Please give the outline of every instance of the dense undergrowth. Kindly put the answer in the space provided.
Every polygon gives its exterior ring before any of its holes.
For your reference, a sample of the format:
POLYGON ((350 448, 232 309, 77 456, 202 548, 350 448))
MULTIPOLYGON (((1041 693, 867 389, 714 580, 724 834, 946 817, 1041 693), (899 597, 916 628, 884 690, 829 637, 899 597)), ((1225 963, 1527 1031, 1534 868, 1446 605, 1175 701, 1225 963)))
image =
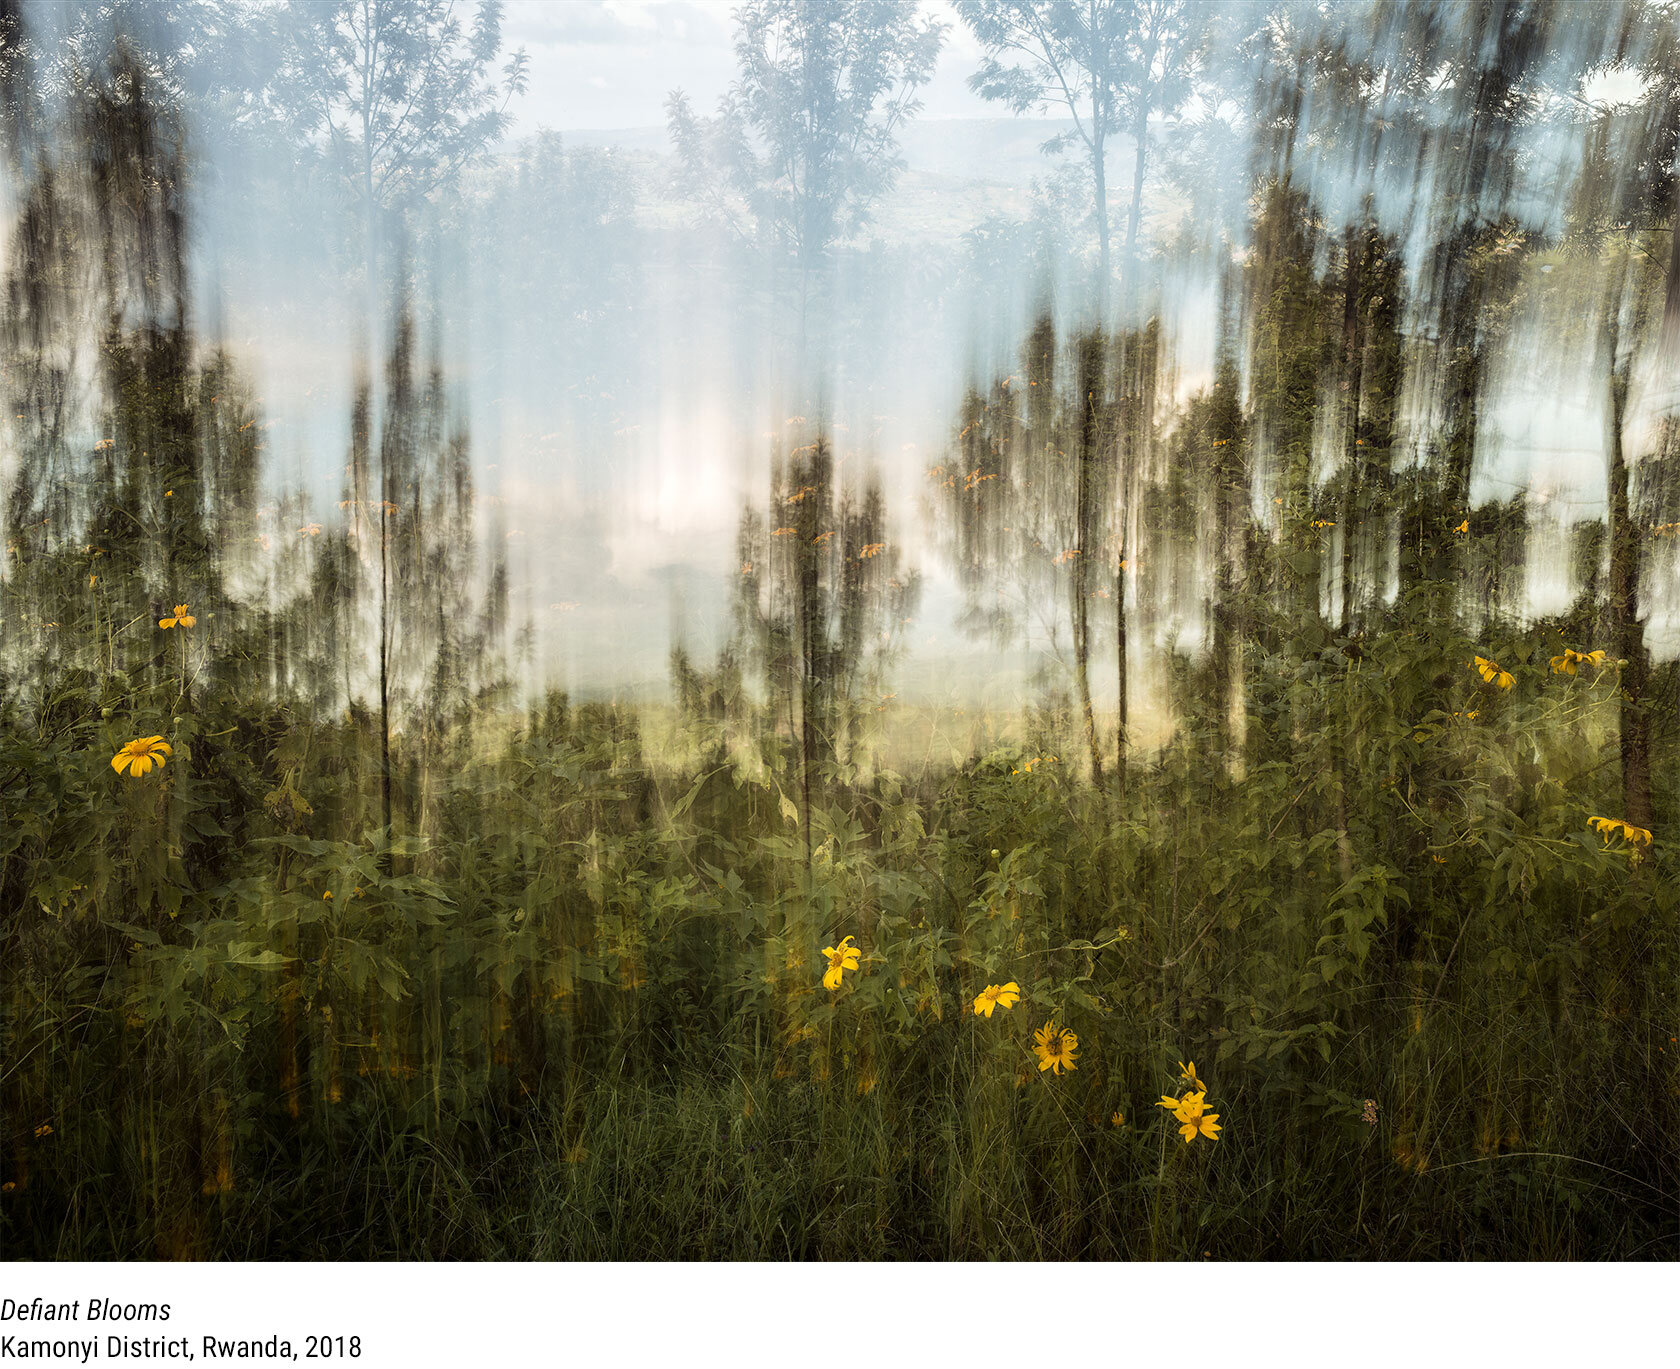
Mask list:
MULTIPOLYGON (((1138 239, 1150 111, 1143 109, 1121 278, 1075 215, 989 221, 958 244, 843 242, 835 205, 747 186, 760 254, 684 229, 619 164, 548 135, 497 167, 496 7, 467 36, 450 6, 376 6, 401 62, 343 36, 357 7, 192 5, 126 30, 150 5, 0 5, 6 232, 0 316, 0 1240, 8 1257, 1671 1258, 1680 1253, 1679 670, 1667 661, 1680 519, 1680 402, 1673 393, 1675 45, 1667 6, 1247 6, 1258 68, 1238 72, 1254 151, 1214 160, 1233 221, 1138 239), (682 550, 571 581, 701 491, 738 448, 766 461, 741 487, 729 640, 710 663, 689 656, 682 550), (640 573, 671 589, 672 704, 652 708, 539 694, 580 605, 608 642, 666 640, 629 587, 640 573), (1022 712, 957 719, 984 691, 948 678, 948 708, 896 697, 924 570, 941 576, 947 627, 1029 663, 1022 712), (201 287, 232 222, 323 260, 249 316, 201 287), (958 412, 927 417, 941 386, 916 321, 984 312, 958 412), (297 357, 335 344, 359 336, 337 381, 296 393, 297 357), (383 144, 382 203, 372 171, 380 108, 423 120, 383 144), (662 513, 602 534, 639 481, 662 513), (1579 93, 1614 71, 1646 94, 1612 105, 1579 93), (669 340, 714 310, 740 318, 682 350, 669 340), (793 255, 778 213, 828 225, 793 255), (494 413, 476 454, 466 395, 494 413)), ((851 218, 887 184, 909 78, 853 112, 851 218)), ((781 6, 785 21, 847 10, 869 82, 904 32, 885 6, 781 6)), ((687 181, 705 192, 704 150, 748 152, 748 135, 713 138, 672 99, 687 181)), ((835 99, 800 78, 779 127, 827 130, 835 99)), ((1164 140, 1193 161, 1225 98, 1204 98, 1210 121, 1164 140)))
POLYGON ((378 825, 378 733, 362 718, 310 724, 283 706, 252 717, 233 688, 186 689, 165 663, 149 686, 66 677, 36 714, 9 703, 0 742, 6 784, 5 945, 5 1247, 13 1256, 988 1257, 1644 1257, 1675 1254, 1680 1206, 1675 1001, 1677 897, 1668 850, 1589 827, 1615 800, 1601 757, 1614 720, 1615 664, 1553 674, 1543 633, 1498 644, 1517 682, 1504 691, 1467 664, 1480 644, 1399 624, 1362 645, 1295 640, 1258 673, 1240 776, 1193 725, 1102 792, 1060 757, 1077 751, 1072 709, 1039 711, 964 763, 904 774, 832 764, 807 819, 786 796, 773 732, 748 745, 719 719, 688 711, 652 757, 630 712, 551 697, 525 715, 473 714, 398 739, 399 809, 425 830, 387 843, 378 825), (1186 1143, 1158 1106, 1193 1061, 1224 1131, 1186 1143), (1041 1072, 1031 1034, 1050 1018, 1079 1035, 1076 1069, 1041 1072), (112 757, 135 735, 167 738, 167 763, 141 777, 113 772, 112 757), (824 989, 822 948, 852 935, 863 955, 837 992, 824 989), (1004 980, 1020 984, 1021 1002, 978 1017, 974 996, 1004 980))

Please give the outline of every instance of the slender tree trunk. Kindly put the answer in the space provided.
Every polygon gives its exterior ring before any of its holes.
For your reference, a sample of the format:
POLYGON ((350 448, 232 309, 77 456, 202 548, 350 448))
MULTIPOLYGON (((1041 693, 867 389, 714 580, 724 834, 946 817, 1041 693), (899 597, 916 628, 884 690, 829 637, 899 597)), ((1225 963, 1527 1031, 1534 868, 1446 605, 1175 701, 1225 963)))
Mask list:
POLYGON ((829 506, 830 488, 826 477, 812 482, 821 485, 820 494, 803 503, 794 525, 799 529, 795 551, 798 580, 797 603, 801 682, 800 705, 801 792, 805 849, 808 867, 813 853, 812 821, 812 773, 818 761, 820 728, 827 724, 822 676, 826 666, 827 628, 823 619, 818 559, 812 541, 819 522, 810 513, 819 497, 825 510, 829 506))
POLYGON ((1146 176, 1148 141, 1148 103, 1146 99, 1133 126, 1135 149, 1131 202, 1128 213, 1125 246, 1124 327, 1131 327, 1138 297, 1138 264, 1137 247, 1140 230, 1142 199, 1146 176))
POLYGON ((1674 186, 1674 212, 1670 235, 1670 251, 1666 279, 1662 340, 1671 367, 1680 355, 1680 176, 1676 176, 1674 186))
POLYGON ((1111 284, 1111 243, 1106 176, 1106 133, 1097 97, 1092 95, 1092 141, 1091 148, 1094 204, 1099 245, 1100 275, 1096 302, 1097 326, 1105 326, 1108 296, 1111 284))
POLYGON ((379 43, 374 31, 374 19, 370 6, 363 4, 360 118, 361 126, 362 182, 364 233, 365 299, 370 354, 377 357, 381 351, 378 298, 378 217, 375 199, 374 163, 374 137, 375 75, 379 43))
POLYGON ((1617 654, 1624 662, 1620 678, 1620 748, 1624 821, 1636 827, 1650 829, 1653 817, 1650 766, 1649 717, 1644 701, 1648 674, 1648 662, 1638 602, 1639 555, 1638 530, 1631 516, 1628 467, 1624 456, 1623 429, 1629 381, 1628 373, 1617 369, 1612 351, 1608 488, 1610 555, 1610 600, 1617 654))
POLYGON ((1078 453, 1075 544, 1072 572, 1073 622, 1076 671, 1086 741, 1091 762, 1093 783, 1100 788, 1103 782, 1102 756, 1096 727, 1089 672, 1089 610, 1087 562, 1091 540, 1088 535, 1092 521, 1092 479, 1098 454, 1098 417, 1101 400, 1103 333, 1096 329, 1082 343, 1079 376, 1081 391, 1081 423, 1078 453))
MULTIPOLYGON (((1118 793, 1123 797, 1126 791, 1128 763, 1128 723, 1129 719, 1128 696, 1128 629, 1126 600, 1127 578, 1127 541, 1125 521, 1127 511, 1123 504, 1121 512, 1121 528, 1115 578, 1116 623, 1117 734, 1116 785, 1118 793)), ((1128 494, 1123 484, 1122 500, 1128 494)))
MULTIPOLYGON (((378 215, 375 200, 373 145, 374 79, 378 44, 371 7, 364 3, 361 70, 362 182, 364 231, 365 302, 368 346, 371 356, 378 356, 383 348, 380 329, 378 215)), ((388 451, 381 452, 379 671, 381 782, 382 819, 387 843, 394 839, 391 760, 390 693, 389 529, 387 512, 392 502, 388 451)), ((391 872, 391 860, 388 848, 382 861, 387 877, 391 872)))
POLYGON ((1341 595, 1340 629, 1343 635, 1351 635, 1356 625, 1354 603, 1355 556, 1361 511, 1363 449, 1360 440, 1361 402, 1364 344, 1360 304, 1363 260, 1363 229, 1347 228, 1345 238, 1346 265, 1344 298, 1342 399, 1344 486, 1340 514, 1342 551, 1340 561, 1341 595))
POLYGON ((379 673, 382 818, 386 836, 387 848, 383 860, 385 874, 389 876, 392 872, 389 844, 394 838, 391 756, 390 700, 389 553, 389 529, 387 508, 391 504, 388 461, 382 457, 382 501, 380 513, 380 570, 379 673))
MULTIPOLYGON (((1238 690, 1241 637, 1236 620, 1237 543, 1241 514, 1237 498, 1238 479, 1235 471, 1236 443, 1235 423, 1216 422, 1214 430, 1220 433, 1214 467, 1215 570, 1213 602, 1211 612, 1213 672, 1214 676, 1212 729, 1223 761, 1232 775, 1239 770, 1234 744, 1233 713, 1238 690)), ((1216 390, 1227 388, 1222 379, 1216 382, 1216 390)), ((1225 417, 1222 405, 1219 418, 1225 417)))
POLYGON ((1422 534, 1428 547, 1424 568, 1425 578, 1445 588, 1463 578, 1466 539, 1451 531, 1470 514, 1470 473, 1478 435, 1485 342, 1478 321, 1478 310, 1510 298, 1503 287, 1490 288, 1484 266, 1478 266, 1473 237, 1465 230, 1449 239, 1440 271, 1443 294, 1436 347, 1443 361, 1446 380, 1443 408, 1447 424, 1442 456, 1439 507, 1424 510, 1431 523, 1422 534))
MULTIPOLYGON (((1360 513, 1361 478, 1359 433, 1363 351, 1360 307, 1363 230, 1350 226, 1345 232, 1345 267, 1342 370, 1343 492, 1338 519, 1341 537, 1339 622, 1342 635, 1352 636, 1356 623, 1354 608, 1355 554, 1360 513)), ((1340 868, 1344 879, 1351 875, 1353 858, 1349 821, 1350 751, 1356 744, 1350 706, 1351 676, 1343 676, 1348 681, 1337 696, 1342 710, 1335 753, 1334 778, 1336 825, 1340 868)))

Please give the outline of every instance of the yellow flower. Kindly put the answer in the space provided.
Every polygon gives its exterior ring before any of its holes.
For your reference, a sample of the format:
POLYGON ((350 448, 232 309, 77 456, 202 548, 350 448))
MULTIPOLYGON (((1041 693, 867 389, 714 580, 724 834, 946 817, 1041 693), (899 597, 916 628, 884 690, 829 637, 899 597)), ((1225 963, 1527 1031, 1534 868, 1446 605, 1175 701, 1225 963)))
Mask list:
POLYGON ((1125 1121, 1124 1116, 1122 1111, 1116 1110, 1111 1117, 1111 1124, 1116 1128, 1124 1126, 1125 1121))
POLYGON ((825 988, 831 991, 838 990, 841 985, 844 971, 857 969, 861 953, 860 948, 850 944, 854 939, 849 934, 838 945, 822 949, 822 954, 827 958, 828 967, 821 980, 825 988))
POLYGON ((331 901, 334 897, 332 890, 328 890, 323 893, 323 901, 331 901))
POLYGON ((1589 824, 1601 833, 1606 845, 1619 831, 1628 845, 1650 845, 1654 839, 1650 830, 1633 826, 1623 820, 1598 816, 1593 816, 1588 819, 1589 824))
POLYGON ((1472 667, 1477 670, 1485 682, 1493 684, 1500 690, 1509 690, 1514 686, 1515 680, 1514 675, 1504 670, 1495 662, 1487 658, 1476 656, 1472 667))
POLYGON ((1035 1044, 1034 1049, 1038 1057, 1040 1071, 1049 1070, 1058 1074, 1065 1068, 1069 1071, 1075 1070, 1078 1039, 1075 1033, 1057 1027, 1054 1021, 1048 1021, 1043 1028, 1034 1033, 1035 1044))
POLYGON ((174 606, 173 615, 159 620, 159 627, 168 630, 178 625, 184 628, 190 628, 196 625, 196 617, 188 614, 188 604, 179 604, 174 606))
POLYGON ((1020 993, 1017 982, 1011 981, 1002 985, 989 985, 974 1000, 974 1012, 989 1018, 996 1007, 1007 1009, 1012 1008, 1019 999, 1020 993))
POLYGON ((126 769, 133 778, 148 774, 154 763, 160 768, 166 763, 164 758, 173 753, 172 749, 163 739, 161 734, 149 737, 132 740, 124 745, 112 759, 112 767, 120 776, 126 769))
POLYGON ((1218 1113, 1198 1112, 1195 1117, 1182 1120, 1179 1131, 1187 1144, 1194 1140, 1198 1134, 1216 1142, 1221 1126, 1218 1121, 1218 1113))
POLYGON ((1467 518, 1453 529, 1459 533, 1468 533, 1469 529, 1469 524, 1467 518))
POLYGON ((1192 1088, 1199 1088, 1203 1087, 1197 1075, 1194 1062, 1192 1061, 1187 1064, 1183 1062, 1177 1062, 1180 1073, 1180 1079, 1190 1084, 1192 1088))
POLYGON ((1586 653, 1582 653, 1566 648, 1562 655, 1553 657, 1550 662, 1553 673, 1577 674, 1580 666, 1585 664, 1600 665, 1605 661, 1605 652, 1601 650, 1586 653))
POLYGON ((53 1134, 54 1129, 50 1123, 43 1123, 34 1129, 34 1137, 37 1139, 53 1134))
POLYGON ((1158 1105, 1170 1109, 1187 1144, 1198 1135, 1217 1140, 1219 1114, 1207 1112, 1205 1106, 1205 1090, 1196 1090, 1186 1093, 1181 1099, 1163 1095, 1158 1105))

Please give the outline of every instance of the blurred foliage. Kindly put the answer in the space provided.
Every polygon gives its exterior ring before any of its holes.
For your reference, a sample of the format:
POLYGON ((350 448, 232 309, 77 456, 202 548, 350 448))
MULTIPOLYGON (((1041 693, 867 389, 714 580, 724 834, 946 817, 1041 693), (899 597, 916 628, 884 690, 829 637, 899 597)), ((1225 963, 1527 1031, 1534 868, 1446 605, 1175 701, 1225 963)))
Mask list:
MULTIPOLYGON (((478 517, 470 432, 412 313, 397 311, 381 376, 354 384, 336 518, 270 485, 255 389, 233 357, 196 345, 184 257, 186 146, 143 54, 116 43, 64 98, 81 157, 19 167, 5 297, 6 571, 0 582, 0 1232, 12 1257, 1576 1257, 1673 1255, 1680 1207, 1675 664, 1650 661, 1626 578, 1664 564, 1674 450, 1667 432, 1605 523, 1578 531, 1581 595, 1565 615, 1529 622, 1518 607, 1527 505, 1468 502, 1476 385, 1518 303, 1550 302, 1610 345, 1617 454, 1632 361, 1661 323, 1652 223, 1594 220, 1562 250, 1497 221, 1457 227, 1440 264, 1437 378, 1449 412, 1444 448, 1401 461, 1397 417, 1410 344, 1398 241, 1372 215, 1335 228, 1285 175, 1258 178, 1253 251, 1227 273, 1208 383, 1168 404, 1160 325, 1064 334, 1048 313, 1023 338, 1018 365, 974 385, 928 478, 930 539, 956 568, 971 630, 1009 640, 1045 608, 1073 651, 1022 717, 966 723, 896 699, 891 674, 920 593, 876 480, 859 475, 822 412, 780 417, 765 495, 741 514, 732 638, 710 663, 675 650, 667 708, 519 693, 506 567, 478 517), (1193 1067, 1222 1130, 1188 1143, 1161 1113, 1193 1067), (1032 1039, 1050 1021, 1078 1035, 1077 1067, 1047 1073, 1032 1039), (160 739, 159 764, 139 776, 112 766, 125 744, 160 739), (850 938, 859 960, 828 990, 824 951, 850 938), (974 998, 1007 982, 1021 1001, 977 1017, 974 998), (1093 680, 1107 661, 1121 708, 1104 717, 1093 680)), ((602 195, 577 212, 602 277, 627 270, 606 229, 629 218, 614 170, 540 140, 518 171, 540 196, 602 195)), ((589 313, 583 269, 541 285, 555 312, 589 313)), ((477 83, 496 54, 484 28, 464 37, 477 83)), ((488 127, 484 90, 443 131, 488 127)))

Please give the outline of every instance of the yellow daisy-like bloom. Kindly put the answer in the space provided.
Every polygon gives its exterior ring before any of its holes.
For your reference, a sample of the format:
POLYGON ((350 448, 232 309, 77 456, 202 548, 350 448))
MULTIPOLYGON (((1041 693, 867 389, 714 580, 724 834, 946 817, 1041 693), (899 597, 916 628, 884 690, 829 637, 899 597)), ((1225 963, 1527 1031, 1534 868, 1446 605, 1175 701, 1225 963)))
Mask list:
POLYGON ((996 1007, 1007 1009, 1012 1008, 1021 996, 1017 982, 1011 981, 1002 985, 989 985, 975 998, 973 1006, 975 1013, 989 1018, 996 1007))
POLYGON ((1072 1031, 1058 1028, 1053 1021, 1048 1021, 1045 1026, 1034 1033, 1035 1044, 1034 1049, 1038 1057, 1040 1071, 1049 1070, 1057 1074, 1064 1070, 1075 1071, 1078 1039, 1072 1031))
POLYGON ((1178 1062, 1181 1080, 1187 1082, 1194 1088, 1199 1088, 1203 1086, 1197 1075, 1195 1065, 1193 1061, 1187 1064, 1183 1062, 1178 1062))
POLYGON ((1219 1114, 1207 1112, 1205 1105, 1205 1090, 1194 1090, 1179 1098, 1163 1095, 1158 1105, 1169 1109, 1178 1123, 1181 1136, 1189 1144, 1198 1134, 1216 1141, 1221 1128, 1218 1122, 1219 1114))
POLYGON ((1218 1140, 1218 1133, 1222 1128, 1218 1121, 1218 1114, 1203 1111, 1193 1118, 1182 1121, 1179 1131, 1187 1145, 1199 1135, 1211 1140, 1218 1140))
POLYGON ((172 749, 160 735, 135 739, 124 745, 112 759, 113 769, 120 775, 126 771, 133 777, 137 778, 149 773, 155 763, 160 768, 166 763, 164 758, 172 754, 172 749))
POLYGON ((1592 815, 1588 820, 1589 825, 1599 831, 1607 845, 1611 838, 1619 832, 1629 845, 1650 845, 1654 839, 1650 830, 1633 826, 1623 820, 1592 815))
POLYGON ((179 626, 183 628, 190 628, 196 625, 196 617, 188 613, 189 604, 179 604, 174 606, 173 615, 159 620, 159 627, 166 630, 179 626))
POLYGON ((838 990, 841 985, 844 971, 858 969, 861 949, 851 944, 854 937, 847 935, 838 946, 823 948, 822 954, 827 958, 828 967, 821 980, 825 988, 831 991, 838 990))
POLYGON ((1473 668, 1477 670, 1484 681, 1492 684, 1502 691, 1508 691, 1514 686, 1515 678, 1513 674, 1504 670, 1495 662, 1487 658, 1476 656, 1473 661, 1473 668))
POLYGON ((1577 674, 1581 665, 1603 665, 1606 653, 1602 650, 1583 653, 1566 648, 1562 655, 1553 657, 1550 662, 1553 673, 1577 674))

